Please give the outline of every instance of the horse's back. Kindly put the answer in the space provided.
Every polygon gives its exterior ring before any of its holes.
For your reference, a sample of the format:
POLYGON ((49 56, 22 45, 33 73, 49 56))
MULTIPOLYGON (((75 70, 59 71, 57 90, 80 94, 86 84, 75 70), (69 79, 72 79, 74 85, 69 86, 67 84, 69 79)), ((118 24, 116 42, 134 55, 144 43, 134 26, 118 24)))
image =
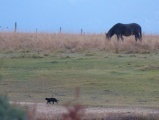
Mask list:
POLYGON ((135 23, 126 24, 120 23, 118 23, 113 26, 120 27, 140 27, 141 29, 141 26, 139 24, 135 23))
POLYGON ((116 28, 119 28, 123 26, 125 24, 119 23, 116 24, 112 27, 116 28))

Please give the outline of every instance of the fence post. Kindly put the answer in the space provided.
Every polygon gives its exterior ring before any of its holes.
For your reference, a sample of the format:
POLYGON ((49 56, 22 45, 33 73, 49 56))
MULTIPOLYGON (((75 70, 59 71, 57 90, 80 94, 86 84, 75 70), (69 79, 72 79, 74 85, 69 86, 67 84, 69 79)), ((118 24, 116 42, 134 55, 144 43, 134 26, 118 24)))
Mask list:
POLYGON ((17 30, 17 22, 15 22, 15 27, 14 31, 16 34, 17 30))
POLYGON ((81 36, 83 33, 83 29, 81 29, 81 36))
POLYGON ((38 31, 36 27, 36 36, 38 31))
POLYGON ((62 32, 62 28, 60 26, 60 34, 62 32))
POLYGON ((36 27, 36 40, 37 38, 38 29, 36 27))

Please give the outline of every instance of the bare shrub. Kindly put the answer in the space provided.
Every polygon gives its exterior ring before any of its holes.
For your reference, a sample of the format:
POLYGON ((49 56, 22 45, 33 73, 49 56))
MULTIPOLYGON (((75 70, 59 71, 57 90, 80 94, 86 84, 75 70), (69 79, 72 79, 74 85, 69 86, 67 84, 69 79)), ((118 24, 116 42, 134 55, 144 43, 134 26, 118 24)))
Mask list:
MULTIPOLYGON (((65 109, 66 107, 67 113, 65 113, 62 115, 62 119, 65 120, 82 120, 84 116, 85 113, 84 108, 86 108, 82 105, 78 103, 77 103, 73 105, 72 106, 70 102, 69 102, 64 105, 65 109)), ((78 86, 75 90, 75 98, 77 102, 80 96, 80 89, 78 86)))
POLYGON ((65 109, 66 108, 68 112, 63 114, 63 118, 62 116, 63 120, 82 120, 82 119, 84 115, 84 107, 82 105, 78 104, 73 105, 73 106, 68 103, 68 104, 65 105, 65 109))

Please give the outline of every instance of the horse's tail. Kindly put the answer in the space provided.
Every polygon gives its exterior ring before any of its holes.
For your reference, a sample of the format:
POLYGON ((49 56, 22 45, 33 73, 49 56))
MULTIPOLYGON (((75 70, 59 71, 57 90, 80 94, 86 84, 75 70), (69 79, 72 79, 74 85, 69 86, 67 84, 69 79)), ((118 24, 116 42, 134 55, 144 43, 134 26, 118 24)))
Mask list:
POLYGON ((140 26, 140 39, 142 42, 142 28, 140 26))

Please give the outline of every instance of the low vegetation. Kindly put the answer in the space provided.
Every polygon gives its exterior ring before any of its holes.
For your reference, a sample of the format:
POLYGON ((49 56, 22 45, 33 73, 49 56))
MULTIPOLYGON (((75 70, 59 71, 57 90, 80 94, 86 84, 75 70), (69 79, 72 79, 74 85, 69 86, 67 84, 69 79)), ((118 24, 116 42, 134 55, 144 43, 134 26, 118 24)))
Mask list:
POLYGON ((134 36, 125 38, 124 42, 120 41, 121 42, 118 42, 116 36, 113 37, 111 41, 106 40, 106 38, 105 34, 88 34, 84 35, 74 34, 61 34, 41 33, 36 34, 32 33, 8 33, 3 32, 5 33, 0 33, 0 51, 6 53, 11 53, 15 52, 24 53, 45 53, 45 55, 55 53, 72 52, 70 53, 81 52, 91 51, 90 52, 94 51, 98 52, 101 51, 117 53, 143 53, 158 52, 159 46, 159 36, 157 35, 143 35, 143 40, 141 44, 138 40, 138 42, 136 42, 134 36))
POLYGON ((26 120, 27 118, 26 114, 25 114, 24 110, 21 109, 16 107, 17 106, 10 105, 8 101, 6 96, 1 95, 0 98, 0 120, 26 120))

